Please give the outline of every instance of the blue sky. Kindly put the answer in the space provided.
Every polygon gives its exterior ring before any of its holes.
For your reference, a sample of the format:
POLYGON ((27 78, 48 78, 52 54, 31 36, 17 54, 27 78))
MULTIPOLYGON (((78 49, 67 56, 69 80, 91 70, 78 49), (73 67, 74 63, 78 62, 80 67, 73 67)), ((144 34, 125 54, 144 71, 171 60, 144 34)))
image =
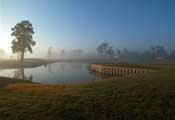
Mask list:
MULTIPOLYGON (((147 48, 151 45, 163 45, 169 48, 173 48, 175 44, 175 0, 0 0, 0 9, 1 25, 0 23, 1 30, 0 30, 3 34, 3 41, 1 40, 5 45, 5 47, 9 46, 12 38, 10 36, 10 28, 22 20, 28 20, 32 23, 35 30, 34 38, 38 45, 33 50, 37 50, 38 54, 47 50, 49 46, 53 46, 57 48, 75 49, 76 48, 95 49, 96 46, 103 42, 108 42, 117 48, 125 48, 137 50, 143 50, 147 48)), ((0 47, 4 47, 1 43, 0 47)))

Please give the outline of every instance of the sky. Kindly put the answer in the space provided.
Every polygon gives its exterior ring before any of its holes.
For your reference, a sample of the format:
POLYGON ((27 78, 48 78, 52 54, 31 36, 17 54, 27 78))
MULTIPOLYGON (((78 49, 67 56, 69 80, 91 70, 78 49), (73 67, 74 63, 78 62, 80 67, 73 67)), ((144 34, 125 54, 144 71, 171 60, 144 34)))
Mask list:
POLYGON ((47 51, 50 46, 60 49, 64 48, 67 49, 76 49, 80 48, 85 49, 90 51, 95 49, 97 46, 103 42, 107 42, 116 48, 127 48, 133 50, 144 50, 148 48, 152 45, 163 45, 169 49, 173 49, 175 44, 175 0, 0 0, 0 48, 3 48, 9 54, 11 54, 11 42, 13 39, 10 34, 11 34, 11 28, 23 20, 29 20, 32 24, 34 28, 35 33, 34 38, 37 44, 34 48, 34 54, 31 56, 42 56, 46 55, 47 51))

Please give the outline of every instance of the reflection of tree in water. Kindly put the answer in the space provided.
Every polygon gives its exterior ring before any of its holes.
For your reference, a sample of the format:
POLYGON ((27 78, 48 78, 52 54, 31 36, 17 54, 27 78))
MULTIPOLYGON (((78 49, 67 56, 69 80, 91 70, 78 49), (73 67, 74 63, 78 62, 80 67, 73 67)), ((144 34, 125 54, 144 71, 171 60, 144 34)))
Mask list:
POLYGON ((30 77, 25 76, 24 67, 20 67, 20 68, 14 71, 14 77, 13 78, 27 80, 32 81, 33 77, 33 75, 28 76, 30 77))
POLYGON ((53 73, 52 66, 52 64, 45 64, 44 66, 49 69, 47 70, 51 73, 53 73))
POLYGON ((81 70, 82 68, 82 64, 70 64, 70 66, 72 69, 81 70))
POLYGON ((64 73, 65 67, 66 64, 60 64, 60 68, 64 73))
POLYGON ((44 67, 47 68, 50 73, 52 73, 56 72, 54 68, 52 67, 55 67, 55 64, 45 64, 44 67), (54 69, 54 70, 53 71, 53 69, 54 69))
POLYGON ((53 73, 57 71, 57 70, 60 71, 60 69, 63 73, 65 70, 67 65, 70 69, 71 68, 76 70, 80 70, 84 67, 80 64, 70 64, 60 63, 58 67, 58 64, 47 64, 43 66, 49 69, 47 70, 51 73, 53 73), (59 69, 54 69, 57 67, 59 69))

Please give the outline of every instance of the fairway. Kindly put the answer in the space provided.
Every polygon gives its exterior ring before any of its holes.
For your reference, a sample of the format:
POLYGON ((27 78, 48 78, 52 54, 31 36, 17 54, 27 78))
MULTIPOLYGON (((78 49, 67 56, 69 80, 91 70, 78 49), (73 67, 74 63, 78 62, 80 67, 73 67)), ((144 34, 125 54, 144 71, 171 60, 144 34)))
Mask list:
POLYGON ((150 73, 140 76, 134 76, 127 78, 121 78, 119 79, 99 81, 95 83, 76 85, 64 86, 66 85, 52 85, 30 84, 18 84, 10 85, 0 90, 0 118, 3 118, 3 120, 20 120, 18 119, 27 120, 56 120, 54 119, 75 120, 79 119, 82 120, 114 120, 133 119, 138 120, 161 119, 171 120, 175 119, 175 78, 175 69, 167 69, 154 73, 150 73))

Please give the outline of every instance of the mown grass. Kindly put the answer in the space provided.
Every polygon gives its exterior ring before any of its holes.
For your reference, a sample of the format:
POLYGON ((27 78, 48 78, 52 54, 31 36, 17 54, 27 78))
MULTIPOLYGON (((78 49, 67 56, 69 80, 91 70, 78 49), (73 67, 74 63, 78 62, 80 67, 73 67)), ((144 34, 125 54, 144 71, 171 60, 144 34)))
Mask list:
POLYGON ((11 59, 13 60, 0 60, 0 69, 10 69, 23 68, 21 67, 26 68, 31 68, 38 67, 44 65, 51 64, 49 63, 54 63, 57 61, 55 60, 40 59, 24 59, 24 62, 23 63, 19 62, 21 61, 15 60, 11 59))
POLYGON ((136 76, 128 78, 123 78, 115 80, 105 80, 87 84, 70 86, 30 84, 18 84, 10 85, 0 91, 0 120, 174 120, 175 118, 175 69, 167 69, 169 70, 164 70, 147 74, 142 76, 136 76))
POLYGON ((25 80, 12 78, 6 77, 1 77, 0 75, 0 88, 1 88, 10 84, 23 83, 32 83, 32 81, 25 80))

